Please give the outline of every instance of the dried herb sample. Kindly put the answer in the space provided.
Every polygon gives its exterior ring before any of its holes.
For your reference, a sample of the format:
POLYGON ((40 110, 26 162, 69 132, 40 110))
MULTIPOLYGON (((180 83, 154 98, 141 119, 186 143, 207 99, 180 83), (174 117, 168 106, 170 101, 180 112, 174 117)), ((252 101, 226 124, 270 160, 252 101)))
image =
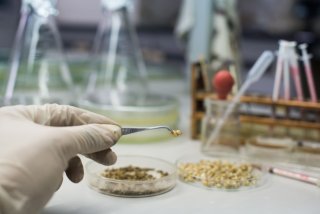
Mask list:
POLYGON ((183 163, 179 164, 178 169, 180 178, 186 182, 199 182, 203 185, 207 187, 212 187, 228 189, 237 189, 243 186, 248 186, 255 185, 258 178, 254 175, 253 170, 253 166, 249 164, 236 164, 229 162, 225 161, 225 162, 218 160, 214 161, 210 160, 200 160, 199 162, 193 163, 183 163))
POLYGON ((142 181, 150 180, 154 180, 161 177, 169 175, 168 174, 168 173, 161 170, 157 170, 152 168, 144 168, 133 166, 129 166, 125 167, 109 169, 106 169, 101 175, 104 177, 112 179, 121 180, 142 181))
POLYGON ((176 174, 170 174, 162 170, 151 168, 146 168, 135 166, 129 165, 124 167, 112 168, 108 168, 101 172, 100 176, 104 178, 104 180, 97 180, 91 183, 92 186, 96 188, 101 192, 112 195, 126 197, 142 197, 155 195, 160 194, 166 192, 170 190, 175 186, 176 180, 176 174))

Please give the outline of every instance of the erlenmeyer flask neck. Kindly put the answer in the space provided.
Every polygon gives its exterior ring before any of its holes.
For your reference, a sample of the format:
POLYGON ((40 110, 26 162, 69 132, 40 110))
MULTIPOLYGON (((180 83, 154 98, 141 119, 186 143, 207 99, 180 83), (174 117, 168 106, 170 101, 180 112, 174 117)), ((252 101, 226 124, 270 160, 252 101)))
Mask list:
POLYGON ((101 4, 102 4, 103 9, 105 9, 109 11, 115 11, 120 10, 124 8, 127 8, 129 1, 127 0, 102 0, 101 4))
POLYGON ((22 12, 31 11, 35 14, 41 17, 46 18, 53 15, 57 15, 58 13, 58 11, 56 9, 56 0, 23 0, 22 8, 21 10, 22 12))

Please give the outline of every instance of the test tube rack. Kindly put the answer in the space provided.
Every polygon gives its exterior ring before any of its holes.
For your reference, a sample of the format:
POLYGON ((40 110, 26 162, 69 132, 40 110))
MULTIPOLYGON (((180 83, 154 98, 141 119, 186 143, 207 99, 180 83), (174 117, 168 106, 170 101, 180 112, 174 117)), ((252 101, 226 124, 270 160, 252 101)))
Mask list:
MULTIPOLYGON (((269 134, 288 136, 298 140, 305 140, 320 141, 320 102, 315 102, 280 99, 274 102, 271 97, 263 96, 255 96, 248 95, 241 97, 240 101, 242 106, 258 106, 270 109, 272 113, 268 115, 264 115, 252 113, 245 111, 241 111, 239 117, 241 124, 241 131, 242 137, 250 137, 250 133, 256 134, 252 131, 247 130, 253 127, 260 127, 260 134, 264 135, 269 134), (296 116, 289 115, 293 110, 296 114, 296 116)), ((205 86, 205 82, 211 82, 207 79, 207 75, 203 75, 205 72, 201 70, 204 66, 199 61, 191 65, 191 135, 192 139, 199 139, 201 132, 201 121, 205 114, 204 100, 207 98, 212 99, 218 99, 214 92, 206 90, 205 86)), ((227 99, 231 99, 230 95, 227 99)))

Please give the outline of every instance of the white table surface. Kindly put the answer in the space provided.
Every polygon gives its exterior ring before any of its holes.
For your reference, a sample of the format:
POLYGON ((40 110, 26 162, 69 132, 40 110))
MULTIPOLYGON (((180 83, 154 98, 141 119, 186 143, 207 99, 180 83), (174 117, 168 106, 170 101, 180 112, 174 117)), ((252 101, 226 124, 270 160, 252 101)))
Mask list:
MULTIPOLYGON (((171 213, 182 213, 186 214, 190 213, 257 213, 261 214, 268 213, 288 213, 293 214, 297 213, 316 214, 320 213, 320 188, 305 183, 273 175, 270 175, 267 183, 263 186, 252 190, 236 192, 212 191, 207 190, 188 185, 179 181, 174 189, 164 194, 156 196, 144 198, 128 198, 114 197, 101 194, 94 191, 89 188, 85 180, 78 184, 72 184, 66 177, 62 185, 42 212, 44 214, 71 214, 75 213, 80 214, 86 214, 90 213, 95 214, 122 214, 150 213, 154 214, 171 213)), ((131 154, 152 156, 164 159, 174 163, 178 158, 186 154, 200 154, 200 142, 189 140, 189 135, 187 135, 164 142, 137 145, 119 144, 112 149, 118 154, 131 154)), ((190 110, 187 108, 182 108, 181 113, 181 129, 188 134, 189 126, 190 110)), ((181 99, 181 106, 190 106, 188 99, 181 99)))
MULTIPOLYGON (((86 181, 83 181, 79 184, 73 184, 65 178, 62 186, 49 203, 43 212, 45 214, 64 213, 68 214, 75 213, 81 214, 94 213, 100 214, 107 213, 115 214, 126 213, 211 213, 284 213, 320 213, 320 189, 312 185, 276 176, 270 175, 267 184, 259 188, 253 190, 238 192, 210 191, 191 186, 178 181, 177 185, 174 189, 167 193, 157 196, 145 198, 122 198, 103 195, 92 190, 87 186, 86 181)), ((162 158, 174 162, 180 155, 191 153, 197 154, 199 150, 199 142, 181 139, 176 139, 169 142, 156 143, 147 145, 117 145, 114 150, 119 154, 138 154, 152 156, 162 158)))

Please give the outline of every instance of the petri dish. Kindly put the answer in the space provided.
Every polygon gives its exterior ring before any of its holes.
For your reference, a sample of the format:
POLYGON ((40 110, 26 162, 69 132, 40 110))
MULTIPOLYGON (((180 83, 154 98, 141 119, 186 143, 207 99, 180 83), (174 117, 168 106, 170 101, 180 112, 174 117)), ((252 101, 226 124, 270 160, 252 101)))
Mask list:
POLYGON ((241 191, 254 189, 263 186, 268 181, 268 168, 262 165, 248 160, 243 157, 221 153, 216 153, 214 156, 212 152, 209 156, 201 155, 197 156, 193 155, 186 155, 177 160, 176 165, 177 165, 179 181, 200 188, 209 190, 230 191, 241 191))
POLYGON ((263 137, 252 137, 254 138, 249 138, 246 142, 246 143, 242 150, 245 155, 253 159, 270 161, 272 162, 281 161, 285 161, 289 162, 292 157, 290 155, 295 145, 294 141, 290 138, 285 138, 263 137))
POLYGON ((86 175, 89 187, 100 193, 114 196, 123 197, 135 198, 142 197, 146 197, 153 196, 165 193, 169 191, 175 187, 177 178, 177 173, 176 166, 164 160, 146 156, 122 155, 124 156, 118 156, 118 159, 115 165, 109 166, 105 166, 100 164, 93 161, 88 162, 86 166, 86 175), (128 180, 109 178, 102 175, 107 170, 118 169, 131 166, 132 167, 138 167, 142 169, 148 169, 148 174, 153 176, 155 178, 151 180, 128 180), (166 173, 165 175, 159 176, 159 170, 162 173, 166 173))
POLYGON ((318 142, 308 142, 301 145, 296 146, 294 149, 293 154, 294 162, 298 163, 303 165, 316 167, 320 167, 320 146, 318 142))
MULTIPOLYGON (((111 105, 109 100, 104 101, 99 98, 94 100, 94 98, 82 100, 79 102, 79 106, 86 109, 111 118, 116 121, 124 127, 141 127, 165 125, 174 129, 178 128, 179 116, 179 105, 177 100, 173 97, 164 95, 152 94, 148 94, 144 96, 134 93, 126 93, 116 97, 120 100, 117 100, 118 104, 111 105)), ((156 142, 169 139, 173 137, 164 130, 156 130, 154 131, 143 132, 124 136, 122 137, 119 142, 126 143, 143 143, 156 142)))
POLYGON ((70 104, 71 103, 67 103, 67 99, 51 98, 42 98, 38 96, 26 95, 24 96, 15 96, 13 97, 9 100, 5 100, 5 98, 0 98, 0 107, 4 106, 19 105, 40 105, 50 103, 66 104, 70 104))

